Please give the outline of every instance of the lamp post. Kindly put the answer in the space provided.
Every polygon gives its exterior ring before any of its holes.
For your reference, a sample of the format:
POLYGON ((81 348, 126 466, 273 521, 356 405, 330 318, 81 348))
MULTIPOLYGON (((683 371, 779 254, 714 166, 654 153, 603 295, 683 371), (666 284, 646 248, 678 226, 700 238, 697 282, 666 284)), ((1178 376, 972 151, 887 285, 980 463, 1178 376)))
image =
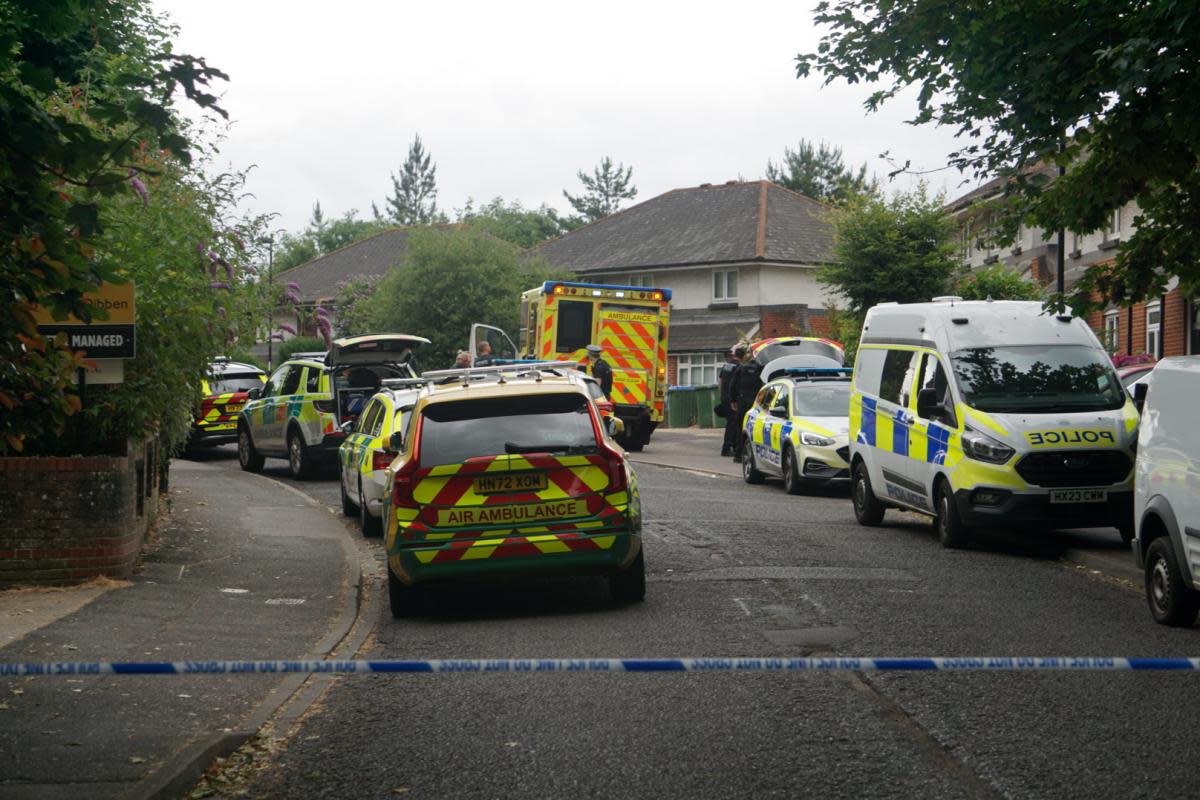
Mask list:
POLYGON ((274 235, 272 234, 259 240, 259 244, 266 244, 268 248, 268 370, 269 374, 273 369, 273 313, 275 305, 275 300, 273 294, 273 243, 274 235))

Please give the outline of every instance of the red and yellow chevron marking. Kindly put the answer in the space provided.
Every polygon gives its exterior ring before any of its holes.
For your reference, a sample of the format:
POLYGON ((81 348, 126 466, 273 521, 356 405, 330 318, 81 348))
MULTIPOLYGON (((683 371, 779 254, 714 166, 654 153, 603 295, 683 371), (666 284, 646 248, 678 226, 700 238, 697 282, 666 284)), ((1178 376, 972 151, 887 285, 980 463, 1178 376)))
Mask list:
POLYGON ((552 307, 547 307, 543 323, 542 342, 542 350, 541 355, 544 360, 552 360, 554 347, 554 335, 555 315, 552 307))
POLYGON ((578 531, 553 532, 555 526, 550 526, 542 533, 524 533, 520 535, 496 537, 472 541, 455 541, 437 549, 414 550, 413 554, 421 564, 431 564, 482 559, 497 559, 598 551, 611 549, 617 537, 613 535, 589 536, 578 531))
POLYGON ((194 422, 199 426, 208 426, 222 423, 235 422, 238 415, 248 398, 248 392, 233 392, 203 397, 194 422))

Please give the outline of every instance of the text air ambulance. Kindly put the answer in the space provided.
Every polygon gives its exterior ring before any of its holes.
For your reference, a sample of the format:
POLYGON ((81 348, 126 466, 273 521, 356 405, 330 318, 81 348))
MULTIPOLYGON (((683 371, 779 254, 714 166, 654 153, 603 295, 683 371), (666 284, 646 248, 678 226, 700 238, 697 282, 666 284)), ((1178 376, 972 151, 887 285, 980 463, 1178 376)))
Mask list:
POLYGON ((663 419, 667 378, 667 353, 671 290, 645 287, 551 281, 521 294, 519 350, 502 330, 482 324, 471 327, 471 353, 480 354, 479 344, 487 340, 495 357, 582 362, 587 360, 586 345, 597 344, 603 348, 602 358, 610 365, 614 381, 610 398, 625 430, 618 441, 628 450, 640 451, 663 419))
POLYGON ((861 525, 879 525, 888 506, 933 514, 943 546, 963 547, 972 527, 1037 528, 1117 527, 1126 541, 1131 536, 1134 451, 1138 415, 1094 333, 1080 318, 1045 313, 1039 302, 971 301, 947 296, 926 304, 881 304, 867 311, 855 367, 850 407, 851 476, 854 510, 861 525))

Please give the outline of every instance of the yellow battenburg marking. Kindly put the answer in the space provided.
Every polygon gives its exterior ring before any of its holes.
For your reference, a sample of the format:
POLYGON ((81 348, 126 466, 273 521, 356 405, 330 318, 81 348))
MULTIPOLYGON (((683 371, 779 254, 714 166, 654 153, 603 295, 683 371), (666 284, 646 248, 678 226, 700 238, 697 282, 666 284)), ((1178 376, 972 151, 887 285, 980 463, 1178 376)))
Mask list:
POLYGON ((571 552, 570 547, 553 535, 547 535, 543 536, 532 536, 528 537, 528 541, 533 544, 543 553, 552 553, 571 552))
POLYGON ((429 504, 441 491, 449 480, 449 477, 426 477, 419 482, 413 491, 413 497, 414 501, 420 504, 429 504))
POLYGON ((615 541, 616 537, 614 536, 598 536, 591 539, 600 549, 610 549, 615 541))
POLYGON ((882 412, 876 411, 876 440, 875 447, 886 452, 892 452, 894 440, 894 419, 882 412))
POLYGON ((799 431, 805 431, 832 438, 836 438, 837 434, 833 431, 822 426, 797 417, 791 417, 792 431, 792 438, 793 442, 798 444, 799 431))
POLYGON ((463 554, 460 560, 472 560, 485 559, 489 558, 503 540, 499 539, 490 539, 480 541, 472 544, 463 554))
POLYGON ((1123 412, 1125 431, 1130 434, 1136 429, 1139 422, 1139 415, 1132 400, 1127 397, 1123 412))
POLYGON ((441 533, 435 532, 429 532, 425 534, 425 539, 433 541, 438 541, 452 539, 456 535, 452 532, 445 532, 441 533))
POLYGON ((606 500, 612 505, 623 505, 628 503, 628 493, 624 491, 606 495, 606 500))
POLYGON ((923 462, 927 462, 928 448, 928 435, 926 426, 922 424, 910 427, 909 438, 909 442, 908 457, 923 462))
POLYGON ((752 441, 756 444, 764 444, 764 436, 765 420, 764 415, 760 414, 754 420, 752 431, 752 441))
POLYGON ((781 445, 782 425, 776 424, 771 426, 770 433, 770 446, 773 451, 781 451, 781 445))
POLYGON ((423 564, 429 564, 436 556, 438 551, 432 550, 416 550, 413 551, 416 558, 423 564))
POLYGON ((999 422, 989 415, 959 403, 956 407, 957 412, 960 417, 964 416, 998 434, 1003 436, 1008 434, 1007 429, 1002 426, 999 422))

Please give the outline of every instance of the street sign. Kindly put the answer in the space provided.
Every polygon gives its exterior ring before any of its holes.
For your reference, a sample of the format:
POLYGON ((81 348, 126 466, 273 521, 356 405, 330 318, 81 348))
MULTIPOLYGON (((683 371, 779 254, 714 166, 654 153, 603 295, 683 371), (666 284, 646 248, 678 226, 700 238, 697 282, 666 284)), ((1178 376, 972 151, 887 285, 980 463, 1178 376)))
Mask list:
POLYGON ((69 349, 83 353, 88 359, 110 359, 133 358, 136 353, 136 309, 134 283, 122 284, 104 283, 97 290, 84 293, 83 302, 94 309, 102 309, 108 312, 108 319, 89 324, 72 315, 62 320, 55 320, 48 309, 35 306, 34 315, 40 333, 48 337, 64 331, 67 335, 69 349))

